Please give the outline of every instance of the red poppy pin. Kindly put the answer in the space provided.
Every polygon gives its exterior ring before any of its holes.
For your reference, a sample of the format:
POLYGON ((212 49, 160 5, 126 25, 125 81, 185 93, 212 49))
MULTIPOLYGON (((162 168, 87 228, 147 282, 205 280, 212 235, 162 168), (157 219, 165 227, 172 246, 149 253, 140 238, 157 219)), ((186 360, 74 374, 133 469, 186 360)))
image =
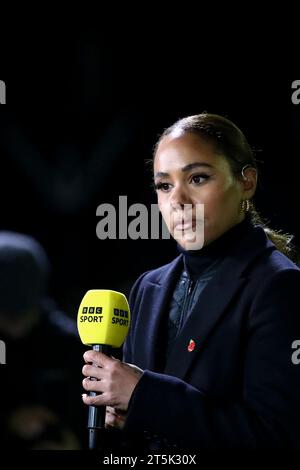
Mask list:
POLYGON ((192 339, 190 339, 189 343, 188 348, 187 348, 189 352, 192 352, 195 348, 196 344, 194 340, 192 339))

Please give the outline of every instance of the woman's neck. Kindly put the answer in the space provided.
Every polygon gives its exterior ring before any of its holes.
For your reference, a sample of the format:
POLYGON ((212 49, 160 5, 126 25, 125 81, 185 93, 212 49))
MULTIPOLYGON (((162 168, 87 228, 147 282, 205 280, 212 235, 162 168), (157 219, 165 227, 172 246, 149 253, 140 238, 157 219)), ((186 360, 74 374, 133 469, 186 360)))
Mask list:
POLYGON ((185 269, 187 270, 191 277, 196 277, 200 274, 211 264, 219 259, 223 259, 239 239, 245 235, 249 229, 252 223, 249 215, 246 214, 245 218, 240 222, 232 227, 215 240, 198 250, 186 250, 178 244, 177 245, 179 252, 183 254, 184 258, 185 269))

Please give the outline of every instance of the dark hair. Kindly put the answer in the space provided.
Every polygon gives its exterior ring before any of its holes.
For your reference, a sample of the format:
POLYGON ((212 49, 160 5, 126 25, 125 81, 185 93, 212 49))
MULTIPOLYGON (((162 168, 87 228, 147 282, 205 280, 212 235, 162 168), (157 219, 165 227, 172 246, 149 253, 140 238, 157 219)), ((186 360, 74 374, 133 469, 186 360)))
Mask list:
MULTIPOLYGON (((154 159, 159 144, 163 138, 175 131, 181 131, 193 133, 214 144, 216 153, 222 154, 227 160, 230 166, 232 173, 238 178, 242 173, 244 166, 254 167, 259 175, 258 162, 255 158, 254 154, 242 131, 232 122, 228 119, 219 115, 206 113, 200 114, 186 117, 179 120, 165 130, 154 147, 154 159)), ((268 238, 277 246, 275 247, 296 263, 300 263, 299 254, 298 250, 292 243, 294 236, 283 232, 279 230, 272 229, 268 226, 268 222, 258 213, 252 200, 250 200, 249 212, 252 223, 262 225, 268 238)))

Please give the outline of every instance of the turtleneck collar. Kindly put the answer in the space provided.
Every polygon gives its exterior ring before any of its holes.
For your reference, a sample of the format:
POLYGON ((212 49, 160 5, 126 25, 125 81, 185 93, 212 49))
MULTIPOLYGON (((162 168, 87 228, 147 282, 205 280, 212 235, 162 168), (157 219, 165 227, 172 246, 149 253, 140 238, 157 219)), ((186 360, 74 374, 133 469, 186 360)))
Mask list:
POLYGON ((246 214, 244 220, 232 227, 214 241, 198 250, 184 250, 178 243, 177 246, 179 252, 183 254, 184 260, 184 266, 191 278, 196 278, 211 265, 216 263, 218 260, 222 260, 239 239, 245 236, 252 224, 251 219, 249 214, 246 214))

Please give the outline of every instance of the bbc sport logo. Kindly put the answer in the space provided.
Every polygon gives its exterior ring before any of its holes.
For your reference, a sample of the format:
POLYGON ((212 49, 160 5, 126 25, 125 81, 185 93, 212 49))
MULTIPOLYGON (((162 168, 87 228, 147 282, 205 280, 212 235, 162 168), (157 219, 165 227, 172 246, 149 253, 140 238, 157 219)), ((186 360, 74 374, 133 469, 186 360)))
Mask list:
POLYGON ((6 104, 6 86, 4 81, 0 80, 0 104, 6 104))

